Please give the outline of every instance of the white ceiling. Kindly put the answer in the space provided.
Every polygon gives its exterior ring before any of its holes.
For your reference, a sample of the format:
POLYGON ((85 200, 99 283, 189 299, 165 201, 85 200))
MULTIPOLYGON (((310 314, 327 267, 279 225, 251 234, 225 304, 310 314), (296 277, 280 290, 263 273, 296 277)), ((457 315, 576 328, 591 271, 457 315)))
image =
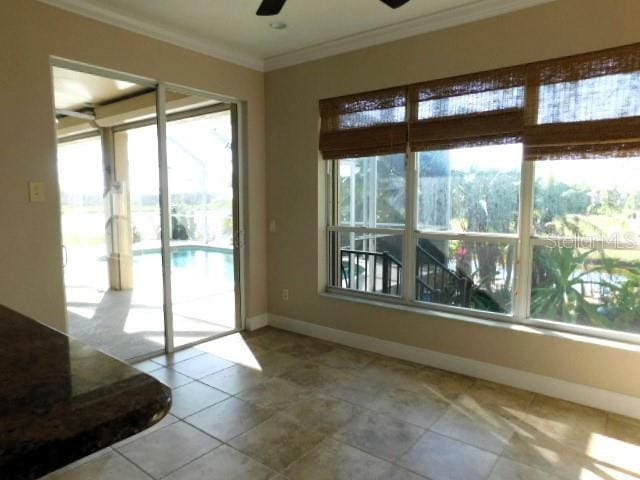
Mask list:
POLYGON ((56 109, 77 110, 84 108, 90 108, 145 90, 147 87, 128 82, 57 67, 53 67, 54 96, 56 109))
POLYGON ((47 3, 123 27, 257 69, 272 69, 338 53, 496 15, 553 0, 413 0, 394 11, 378 0, 288 0, 280 14, 275 17, 259 17, 254 14, 261 0, 40 0, 47 3), (274 20, 286 22, 288 26, 285 30, 274 30, 268 25, 274 20))

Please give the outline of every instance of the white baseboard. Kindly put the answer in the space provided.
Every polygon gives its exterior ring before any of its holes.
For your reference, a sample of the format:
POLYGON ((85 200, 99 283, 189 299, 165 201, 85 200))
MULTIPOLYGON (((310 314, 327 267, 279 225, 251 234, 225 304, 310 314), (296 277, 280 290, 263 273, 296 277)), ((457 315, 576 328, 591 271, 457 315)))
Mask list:
POLYGON ((269 314, 263 313, 264 314, 257 315, 253 317, 246 319, 246 327, 249 331, 253 331, 264 327, 268 325, 269 318, 269 314))
POLYGON ((268 325, 340 344, 434 367, 519 388, 627 416, 640 419, 640 398, 537 374, 434 351, 322 326, 273 314, 267 314, 268 325))

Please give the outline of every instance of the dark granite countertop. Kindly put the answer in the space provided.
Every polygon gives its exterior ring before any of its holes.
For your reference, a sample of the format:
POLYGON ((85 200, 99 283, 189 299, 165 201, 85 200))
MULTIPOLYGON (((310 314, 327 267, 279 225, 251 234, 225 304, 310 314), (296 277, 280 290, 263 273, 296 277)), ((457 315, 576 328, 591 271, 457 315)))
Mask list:
POLYGON ((171 390, 150 376, 57 331, 0 305, 0 479, 22 480, 36 478, 139 432, 156 423, 168 413, 171 403, 171 390))

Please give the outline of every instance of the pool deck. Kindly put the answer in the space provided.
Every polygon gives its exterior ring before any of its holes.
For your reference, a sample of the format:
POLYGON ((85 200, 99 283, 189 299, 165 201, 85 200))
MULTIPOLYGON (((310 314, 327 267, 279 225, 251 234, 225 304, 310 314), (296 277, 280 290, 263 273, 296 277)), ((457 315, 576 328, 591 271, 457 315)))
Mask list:
MULTIPOLYGON (((101 290, 88 287, 67 287, 68 334, 123 361, 146 356, 162 351, 164 343, 164 319, 162 305, 139 303, 135 301, 135 294, 132 290, 125 291, 101 290)), ((235 329, 234 311, 229 311, 229 305, 233 305, 233 292, 174 305, 174 343, 178 346, 199 341, 235 329), (213 317, 210 321, 202 319, 213 317)))
MULTIPOLYGON (((108 288, 106 276, 106 259, 93 255, 69 267, 65 272, 68 331, 70 335, 120 359, 127 360, 151 355, 162 351, 164 343, 164 323, 161 261, 134 267, 135 286, 133 290, 114 291, 108 288)), ((200 341, 227 332, 236 328, 235 297, 233 282, 227 283, 219 278, 207 276, 210 272, 191 272, 183 268, 172 277, 173 291, 174 343, 176 347, 200 341)), ((229 254, 234 250, 181 241, 178 245, 172 245, 172 249, 192 249, 229 254)), ((135 249, 135 254, 159 253, 158 242, 149 242, 135 249)))

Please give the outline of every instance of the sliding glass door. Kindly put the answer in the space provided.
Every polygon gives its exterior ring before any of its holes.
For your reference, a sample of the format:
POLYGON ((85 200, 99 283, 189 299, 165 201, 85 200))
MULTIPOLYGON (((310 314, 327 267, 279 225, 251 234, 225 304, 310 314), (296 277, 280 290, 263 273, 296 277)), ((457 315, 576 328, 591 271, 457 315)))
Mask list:
POLYGON ((100 69, 84 71, 54 67, 53 74, 57 102, 58 162, 69 331, 75 336, 124 360, 139 359, 199 342, 241 328, 240 247, 238 162, 236 148, 237 117, 235 104, 221 101, 205 94, 195 96, 187 89, 168 90, 164 85, 148 83, 134 84, 100 69), (70 102, 86 90, 94 92, 96 98, 92 104, 70 102), (69 99, 63 106, 59 99, 69 99))
POLYGON ((234 240, 237 229, 234 133, 235 114, 232 105, 159 88, 158 93, 158 122, 142 120, 118 126, 114 135, 115 159, 126 158, 132 245, 132 268, 137 287, 136 292, 148 315, 137 318, 130 327, 146 331, 149 340, 164 343, 168 351, 239 329, 238 254, 234 240))
POLYGON ((169 236, 173 345, 177 347, 234 330, 239 327, 237 284, 237 254, 234 241, 237 224, 235 208, 233 134, 233 112, 231 106, 192 96, 174 102, 170 100, 173 96, 171 91, 168 95, 167 110, 166 135, 169 236))
POLYGON ((95 328, 104 298, 109 288, 109 281, 107 257, 107 245, 105 241, 105 227, 103 162, 100 135, 96 132, 88 135, 58 143, 57 164, 61 206, 61 221, 65 285, 67 305, 68 329, 70 334, 82 338, 95 338, 95 328))
POLYGON ((117 208, 122 231, 119 235, 125 238, 124 242, 120 241, 118 255, 122 290, 128 293, 129 303, 126 321, 122 328, 132 344, 128 348, 142 356, 164 349, 165 330, 161 251, 161 218, 157 136, 157 126, 155 119, 138 124, 126 125, 113 131, 115 174, 118 180, 120 204, 117 208))
POLYGON ((134 83, 118 75, 110 76, 108 72, 75 70, 71 68, 56 66, 52 70, 56 110, 56 125, 58 144, 57 163, 61 205, 61 218, 68 333, 124 361, 161 353, 165 347, 165 327, 160 234, 160 196, 156 88, 153 82, 134 83))

